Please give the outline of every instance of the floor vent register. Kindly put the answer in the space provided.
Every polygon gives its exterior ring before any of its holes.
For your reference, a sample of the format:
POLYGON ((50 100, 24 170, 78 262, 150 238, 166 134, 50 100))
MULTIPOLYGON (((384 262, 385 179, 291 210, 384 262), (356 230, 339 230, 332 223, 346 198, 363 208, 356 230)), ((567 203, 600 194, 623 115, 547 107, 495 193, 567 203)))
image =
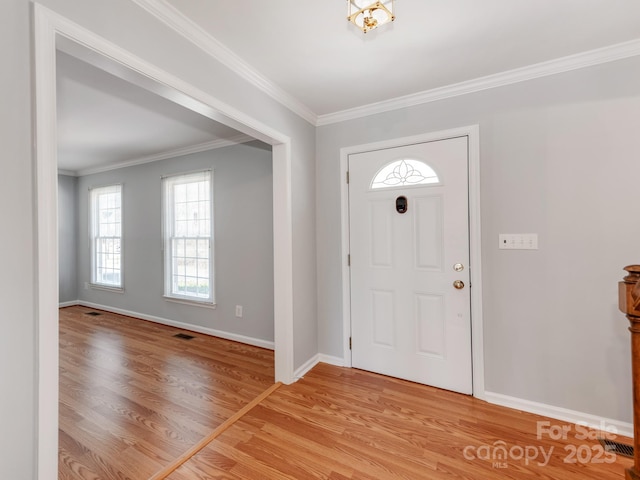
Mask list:
POLYGON ((604 447, 605 451, 615 453, 616 455, 620 455, 633 458, 634 454, 634 447, 631 445, 621 443, 610 440, 599 438, 600 444, 604 447))
POLYGON ((190 340, 196 337, 193 336, 188 334, 182 333, 177 333, 179 334, 175 334, 174 337, 177 338, 185 340, 190 340))

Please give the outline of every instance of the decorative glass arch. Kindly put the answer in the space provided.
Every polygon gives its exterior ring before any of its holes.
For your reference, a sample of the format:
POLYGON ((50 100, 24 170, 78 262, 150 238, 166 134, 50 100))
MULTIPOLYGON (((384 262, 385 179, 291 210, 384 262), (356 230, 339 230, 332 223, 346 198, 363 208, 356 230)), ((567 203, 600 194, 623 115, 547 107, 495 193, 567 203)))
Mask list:
POLYGON ((440 180, 433 168, 421 161, 412 159, 401 159, 390 163, 379 170, 372 180, 370 188, 372 189, 391 188, 401 186, 428 184, 439 184, 440 180))

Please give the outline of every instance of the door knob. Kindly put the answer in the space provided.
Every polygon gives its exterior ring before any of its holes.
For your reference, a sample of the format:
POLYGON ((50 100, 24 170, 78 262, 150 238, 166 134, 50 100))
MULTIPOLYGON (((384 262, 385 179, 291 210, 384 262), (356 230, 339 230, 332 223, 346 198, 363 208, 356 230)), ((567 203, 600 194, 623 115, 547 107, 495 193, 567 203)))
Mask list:
POLYGON ((465 285, 463 281, 459 280, 455 280, 453 283, 453 286, 457 289, 463 289, 465 285))

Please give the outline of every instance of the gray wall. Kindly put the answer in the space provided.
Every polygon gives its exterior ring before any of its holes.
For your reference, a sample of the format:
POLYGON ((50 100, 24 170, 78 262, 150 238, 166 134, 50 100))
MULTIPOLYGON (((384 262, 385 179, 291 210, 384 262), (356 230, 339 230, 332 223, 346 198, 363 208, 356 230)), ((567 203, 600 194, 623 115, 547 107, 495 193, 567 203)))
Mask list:
POLYGON ((0 469, 3 477, 18 480, 33 479, 35 470, 36 346, 36 331, 34 301, 36 295, 34 261, 34 197, 31 118, 31 70, 29 2, 25 0, 3 0, 0 4, 0 16, 3 26, 0 30, 0 55, 3 73, 0 77, 0 90, 2 94, 2 108, 0 112, 0 139, 2 146, 0 161, 3 170, 0 192, 0 217, 5 227, 10 226, 11 235, 3 235, 0 241, 2 270, 10 274, 0 275, 0 319, 3 330, 0 340, 0 412, 0 469))
MULTIPOLYGON (((0 469, 7 478, 22 480, 35 478, 36 451, 37 351, 35 300, 36 296, 35 237, 36 212, 34 204, 37 188, 34 179, 32 78, 32 30, 29 0, 3 0, 0 4, 0 17, 4 20, 0 33, 0 54, 6 74, 0 75, 0 85, 5 94, 0 115, 0 130, 2 137, 3 186, 0 190, 0 208, 3 221, 12 225, 12 235, 2 239, 2 267, 13 273, 0 279, 0 315, 4 329, 0 341, 0 389, 11 394, 0 396, 0 422, 3 434, 0 439, 0 469)), ((314 171, 315 149, 315 128, 228 69, 128 0, 42 0, 40 3, 139 57, 195 86, 210 95, 291 138, 292 153, 293 249, 293 305, 295 354, 293 366, 298 367, 317 353, 315 218, 315 182, 314 171)))
POLYGON ((77 192, 77 177, 58 175, 58 212, 59 248, 59 303, 76 301, 78 297, 77 264, 77 238, 78 234, 77 221, 78 215, 77 192))
POLYGON ((628 321, 617 309, 617 283, 623 275, 623 266, 640 262, 637 182, 640 177, 637 136, 640 125, 640 58, 635 58, 319 128, 317 136, 317 205, 321 206, 317 215, 319 334, 320 352, 342 357, 342 299, 340 215, 340 148, 348 146, 474 124, 480 125, 482 251, 485 379, 488 391, 629 422, 632 418, 628 321), (498 233, 539 233, 538 251, 498 251, 498 233))
MULTIPOLYGON (((631 417, 626 321, 616 310, 615 285, 625 264, 638 262, 635 181, 639 175, 635 140, 638 128, 640 60, 632 59, 318 129, 317 169, 315 165, 317 130, 127 0, 41 0, 42 4, 209 94, 292 138, 293 255, 295 367, 299 366, 318 351, 317 335, 322 353, 341 356, 340 196, 339 147, 477 123, 481 124, 483 249, 486 379, 488 390, 629 421, 631 417), (538 252, 506 252, 496 250, 497 233, 526 230, 539 232, 541 247, 538 252), (316 240, 318 273, 316 285, 316 240)), ((11 480, 33 479, 37 441, 35 427, 37 394, 35 230, 32 112, 31 22, 29 0, 0 1, 0 55, 6 75, 0 75, 0 86, 5 93, 0 118, 3 152, 3 184, 0 190, 0 215, 12 228, 12 235, 2 237, 2 266, 12 274, 0 277, 0 315, 4 329, 0 341, 0 389, 11 394, 0 396, 0 471, 11 480)))
POLYGON ((85 301, 246 336, 266 341, 273 341, 274 320, 273 305, 273 259, 272 156, 270 147, 258 142, 244 144, 80 177, 78 183, 78 299, 85 301), (161 176, 189 172, 212 168, 214 180, 215 282, 216 309, 212 309, 166 301, 163 297, 163 276, 161 198, 161 176), (118 183, 123 184, 123 266, 124 294, 84 287, 90 280, 91 269, 88 236, 88 188, 118 183), (243 318, 235 318, 235 305, 243 305, 243 318))

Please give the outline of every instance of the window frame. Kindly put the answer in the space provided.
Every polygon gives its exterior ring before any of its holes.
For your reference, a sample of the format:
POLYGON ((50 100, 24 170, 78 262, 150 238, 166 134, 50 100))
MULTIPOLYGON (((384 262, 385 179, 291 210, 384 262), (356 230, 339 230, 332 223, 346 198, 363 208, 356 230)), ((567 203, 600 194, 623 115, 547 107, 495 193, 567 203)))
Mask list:
MULTIPOLYGON (((212 169, 205 169, 161 176, 162 210, 162 236, 163 278, 163 297, 168 301, 183 303, 205 307, 215 308, 215 278, 214 195, 214 173, 212 169), (178 239, 189 240, 196 240, 196 246, 198 241, 207 238, 209 243, 208 267, 209 277, 195 277, 196 279, 207 278, 209 286, 209 297, 176 293, 174 289, 174 265, 173 242, 178 239), (180 236, 174 235, 176 210, 175 189, 171 188, 181 184, 193 183, 198 175, 208 175, 209 215, 209 223, 208 236, 180 236)), ((200 258, 196 252, 195 262, 200 258)), ((184 277, 186 277, 186 266, 184 277)))
POLYGON ((119 292, 124 292, 124 250, 123 246, 124 234, 124 185, 121 183, 113 183, 115 184, 103 185, 89 188, 89 244, 90 254, 90 280, 89 285, 93 288, 119 292), (119 265, 117 270, 119 271, 119 284, 107 283, 98 281, 98 255, 97 242, 99 238, 114 239, 119 239, 119 265), (104 191, 103 194, 112 193, 118 193, 120 198, 119 206, 120 214, 119 224, 120 236, 99 236, 99 230, 100 206, 97 197, 101 194, 100 191, 104 191), (113 192, 108 192, 108 190, 116 190, 113 192))

